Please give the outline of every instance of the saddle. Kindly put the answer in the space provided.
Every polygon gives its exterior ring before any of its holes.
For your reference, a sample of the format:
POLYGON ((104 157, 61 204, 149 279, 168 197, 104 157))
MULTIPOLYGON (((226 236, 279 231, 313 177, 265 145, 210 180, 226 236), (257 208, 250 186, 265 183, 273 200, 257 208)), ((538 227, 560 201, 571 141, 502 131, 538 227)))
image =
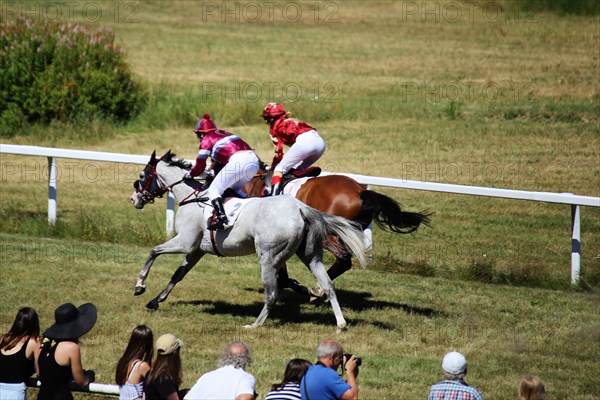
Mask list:
MULTIPOLYGON (((238 197, 233 197, 223 198, 223 214, 227 215, 228 223, 216 230, 227 230, 233 226, 243 208, 250 202, 257 198, 242 198, 238 197)), ((204 207, 204 217, 207 221, 208 225, 216 223, 218 225, 218 217, 213 205, 213 207, 204 207)))
POLYGON ((309 177, 315 177, 319 175, 322 171, 320 167, 316 166, 312 166, 302 170, 298 170, 292 169, 287 173, 283 175, 284 182, 286 179, 291 180, 298 178, 309 177))
POLYGON ((315 177, 319 176, 322 171, 320 167, 316 166, 312 166, 306 169, 298 170, 293 169, 288 172, 282 176, 282 181, 280 185, 276 194, 277 195, 281 194, 285 186, 292 181, 299 178, 310 177, 315 177))

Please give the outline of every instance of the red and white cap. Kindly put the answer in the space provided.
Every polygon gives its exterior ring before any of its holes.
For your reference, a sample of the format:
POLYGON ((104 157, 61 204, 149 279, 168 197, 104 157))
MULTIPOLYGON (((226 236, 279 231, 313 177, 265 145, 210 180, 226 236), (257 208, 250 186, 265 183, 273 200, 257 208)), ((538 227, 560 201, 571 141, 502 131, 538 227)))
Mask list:
POLYGON ((265 107, 263 111, 263 118, 276 118, 285 115, 285 110, 281 104, 272 102, 273 103, 268 103, 265 107))

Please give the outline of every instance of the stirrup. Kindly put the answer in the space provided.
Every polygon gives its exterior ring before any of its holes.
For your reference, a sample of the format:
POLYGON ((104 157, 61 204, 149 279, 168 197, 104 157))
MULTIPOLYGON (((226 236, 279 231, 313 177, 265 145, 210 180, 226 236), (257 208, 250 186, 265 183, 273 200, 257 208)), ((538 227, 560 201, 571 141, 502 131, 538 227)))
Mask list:
POLYGON ((209 219, 209 224, 207 225, 207 229, 210 230, 223 230, 225 227, 224 221, 221 218, 217 217, 213 217, 209 219))
POLYGON ((224 208, 222 198, 218 197, 211 201, 213 208, 214 212, 208 224, 207 229, 212 230, 220 230, 224 229, 225 225, 229 222, 226 214, 224 208))

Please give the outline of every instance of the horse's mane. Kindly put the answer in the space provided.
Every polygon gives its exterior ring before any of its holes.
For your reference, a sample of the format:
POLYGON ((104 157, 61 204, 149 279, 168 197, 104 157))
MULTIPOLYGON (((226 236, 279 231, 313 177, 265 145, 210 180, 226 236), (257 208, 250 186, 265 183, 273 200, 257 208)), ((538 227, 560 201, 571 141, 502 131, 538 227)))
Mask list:
POLYGON ((189 162, 185 160, 177 158, 175 153, 169 152, 168 153, 164 155, 160 160, 166 163, 170 166, 174 166, 178 167, 182 169, 189 170, 192 168, 192 163, 189 162))

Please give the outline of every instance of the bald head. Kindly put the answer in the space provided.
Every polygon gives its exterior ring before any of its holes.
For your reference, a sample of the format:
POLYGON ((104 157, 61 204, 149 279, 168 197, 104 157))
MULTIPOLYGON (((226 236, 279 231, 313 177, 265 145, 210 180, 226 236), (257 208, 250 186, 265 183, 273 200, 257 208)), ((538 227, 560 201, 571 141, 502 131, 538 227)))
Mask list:
POLYGON ((222 353, 219 358, 217 363, 218 367, 222 367, 228 365, 234 366, 236 368, 240 368, 244 369, 251 365, 252 361, 249 349, 243 342, 234 341, 228 343, 225 347, 222 353))
POLYGON ((237 356, 242 355, 248 351, 246 346, 243 343, 239 342, 233 342, 228 345, 227 350, 230 354, 235 355, 237 356))

